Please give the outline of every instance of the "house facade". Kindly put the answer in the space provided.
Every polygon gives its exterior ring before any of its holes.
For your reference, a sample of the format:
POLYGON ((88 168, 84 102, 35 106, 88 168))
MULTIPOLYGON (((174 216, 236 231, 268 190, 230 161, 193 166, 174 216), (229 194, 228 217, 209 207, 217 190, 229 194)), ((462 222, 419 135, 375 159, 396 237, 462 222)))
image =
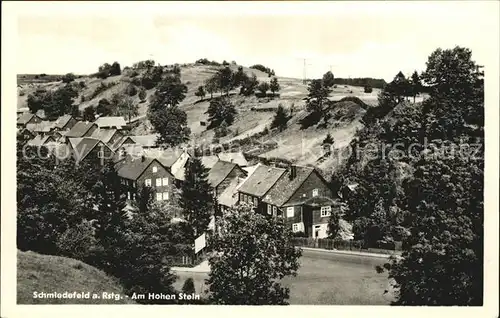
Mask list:
POLYGON ((55 123, 54 128, 54 130, 59 131, 69 131, 77 122, 77 121, 73 116, 69 115, 64 115, 59 117, 55 123))
POLYGON ((246 177, 246 173, 241 167, 234 163, 219 160, 209 171, 208 178, 209 184, 213 187, 214 191, 214 196, 218 196, 230 185, 233 180, 240 180, 246 177))
POLYGON ((108 161, 113 160, 114 156, 114 152, 105 144, 101 141, 93 138, 81 138, 81 139, 72 144, 72 153, 75 160, 78 163, 85 161, 91 161, 98 162, 103 165, 108 161))
POLYGON ((135 158, 129 156, 116 164, 118 174, 121 179, 122 184, 126 186, 127 196, 127 200, 135 200, 137 197, 139 189, 145 186, 149 187, 152 191, 153 200, 158 201, 171 201, 175 187, 173 183, 174 178, 170 171, 160 163, 157 159, 145 157, 135 158))

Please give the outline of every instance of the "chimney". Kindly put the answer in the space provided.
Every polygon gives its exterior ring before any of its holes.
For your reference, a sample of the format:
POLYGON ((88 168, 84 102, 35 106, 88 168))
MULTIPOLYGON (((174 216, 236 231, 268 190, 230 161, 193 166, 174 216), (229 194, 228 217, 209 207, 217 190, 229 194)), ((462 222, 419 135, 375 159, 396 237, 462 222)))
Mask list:
POLYGON ((296 167, 295 165, 291 165, 290 168, 290 180, 291 180, 295 179, 297 174, 296 167))

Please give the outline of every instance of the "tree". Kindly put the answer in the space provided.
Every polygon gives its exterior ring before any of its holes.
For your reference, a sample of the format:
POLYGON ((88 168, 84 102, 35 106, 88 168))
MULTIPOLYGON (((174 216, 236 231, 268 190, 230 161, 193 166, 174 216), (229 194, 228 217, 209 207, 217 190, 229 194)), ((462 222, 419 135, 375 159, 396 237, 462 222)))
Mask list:
POLYGON ((134 103, 134 101, 128 96, 120 93, 116 93, 112 95, 111 103, 114 110, 113 113, 114 115, 121 116, 127 118, 129 123, 130 123, 131 118, 138 115, 138 104, 134 103))
POLYGON ((95 110, 101 116, 109 116, 113 113, 112 104, 105 98, 101 99, 100 99, 97 106, 95 110))
POLYGON ((323 141, 322 144, 323 145, 327 145, 332 146, 334 143, 334 139, 329 132, 323 141))
POLYGON ((137 93, 137 89, 135 85, 131 84, 127 86, 126 93, 130 96, 135 96, 137 93))
POLYGON ((371 86, 367 85, 365 85, 364 88, 364 92, 367 93, 372 93, 373 90, 371 86))
POLYGON ((177 106, 171 106, 171 107, 160 109, 154 112, 149 112, 148 117, 155 131, 160 135, 156 142, 160 145, 164 145, 173 147, 189 140, 191 132, 187 122, 187 114, 177 106))
POLYGON ((276 77, 273 77, 270 82, 269 88, 273 94, 274 96, 274 93, 279 91, 280 90, 280 86, 276 77))
POLYGON ((142 86, 139 91, 139 92, 138 96, 141 102, 144 102, 146 99, 147 95, 146 91, 142 86))
POLYGON ((308 95, 306 101, 306 107, 308 111, 312 113, 323 114, 324 112, 323 106, 327 103, 328 99, 331 89, 323 84, 323 81, 319 79, 316 79, 311 81, 308 87, 308 95))
POLYGON ((191 239, 192 241, 207 230, 210 219, 213 214, 213 203, 212 198, 213 194, 213 190, 207 179, 209 170, 203 166, 200 159, 196 157, 194 158, 190 158, 186 165, 185 180, 182 184, 181 189, 181 194, 179 204, 183 211, 183 216, 191 227, 192 231, 191 239))
POLYGON ((167 76, 158 86, 154 94, 149 107, 149 112, 152 113, 158 110, 170 107, 176 106, 185 99, 187 91, 187 86, 181 82, 180 78, 176 76, 167 76))
POLYGON ((195 94, 195 96, 201 97, 200 98, 201 101, 205 96, 206 94, 204 89, 203 86, 199 86, 197 92, 195 94))
POLYGON ((328 220, 328 227, 327 229, 328 237, 332 239, 336 239, 339 238, 340 230, 341 230, 340 219, 341 221, 340 209, 332 209, 331 215, 328 220))
POLYGON ((216 79, 218 88, 222 91, 220 92, 226 92, 226 95, 229 95, 229 91, 233 88, 234 88, 233 74, 230 68, 230 67, 227 66, 223 68, 217 71, 218 72, 214 75, 216 79))
POLYGON ((29 94, 27 98, 27 105, 31 113, 36 114, 38 111, 43 109, 45 105, 47 97, 47 93, 46 91, 41 89, 37 89, 33 94, 29 94))
POLYGON ((210 123, 209 128, 218 127, 225 121, 227 125, 231 125, 234 121, 235 117, 237 113, 235 108, 228 97, 223 96, 211 100, 207 112, 209 115, 209 119, 210 123))
POLYGON ((422 86, 420 78, 416 70, 412 75, 411 84, 412 92, 414 100, 414 104, 416 101, 416 96, 421 93, 422 87, 422 86))
POLYGON ((249 79, 247 74, 243 71, 243 67, 239 66, 237 72, 236 71, 233 75, 233 87, 238 87, 244 85, 245 82, 249 79))
POLYGON ((139 188, 138 195, 137 194, 135 203, 138 209, 138 212, 142 214, 147 212, 152 208, 153 200, 153 190, 148 186, 143 186, 139 188))
POLYGON ((395 280, 398 297, 395 303, 403 305, 483 305, 483 215, 484 211, 483 190, 483 160, 475 160, 455 156, 450 159, 423 159, 417 163, 415 177, 405 185, 405 192, 408 196, 406 201, 409 213, 414 216, 410 235, 403 252, 401 260, 395 260, 386 266, 389 270, 389 277, 395 280))
POLYGON ((61 78, 61 79, 63 83, 68 83, 73 82, 76 78, 76 76, 72 73, 68 73, 61 78))
POLYGON ((260 94, 265 95, 269 89, 270 87, 269 83, 265 82, 261 82, 258 86, 257 89, 262 93, 260 94))
POLYGON ((205 82, 205 86, 206 90, 210 95, 211 100, 213 97, 213 93, 217 92, 217 81, 215 77, 211 77, 205 82))
POLYGON ((273 120, 271 124, 271 128, 278 128, 280 132, 287 128, 287 123, 289 119, 289 117, 286 111, 282 105, 280 104, 277 109, 276 113, 273 120))
MULTIPOLYGON (((173 233, 173 228, 168 207, 153 204, 151 208, 144 213, 137 213, 130 221, 127 228, 127 234, 123 241, 123 249, 120 249, 120 256, 121 260, 120 267, 121 272, 118 276, 123 283, 127 294, 138 293, 153 293, 174 294, 175 290, 172 286, 177 277, 172 273, 168 264, 167 255, 176 255, 177 251, 172 237, 173 233)), ((172 303, 173 301, 162 299, 146 299, 137 301, 146 304, 163 304, 172 303)))
POLYGON ((95 109, 93 106, 89 106, 85 108, 83 114, 83 120, 86 121, 92 122, 95 121, 95 117, 96 113, 95 114, 95 109))
POLYGON ((212 245, 215 252, 209 259, 210 268, 209 279, 205 282, 209 285, 211 303, 225 305, 257 305, 286 304, 289 297, 289 288, 281 286, 279 281, 287 276, 295 276, 299 267, 298 260, 302 251, 291 244, 292 232, 281 218, 270 218, 254 212, 250 206, 244 203, 235 208, 231 208, 224 217, 220 229, 220 234, 214 234, 212 245))
POLYGON ((334 76, 332 72, 330 70, 323 75, 323 80, 324 86, 329 88, 333 87, 334 83, 334 76))
POLYGON ((121 73, 121 68, 119 63, 118 62, 114 62, 111 66, 109 70, 110 76, 114 76, 122 74, 121 73))
POLYGON ((185 281, 182 288, 182 292, 188 295, 192 294, 196 292, 193 279, 194 278, 188 277, 185 281))
POLYGON ((248 78, 244 83, 243 81, 242 87, 240 91, 240 93, 244 95, 244 96, 248 96, 253 95, 255 90, 259 84, 259 83, 255 74, 252 73, 252 76, 248 78))

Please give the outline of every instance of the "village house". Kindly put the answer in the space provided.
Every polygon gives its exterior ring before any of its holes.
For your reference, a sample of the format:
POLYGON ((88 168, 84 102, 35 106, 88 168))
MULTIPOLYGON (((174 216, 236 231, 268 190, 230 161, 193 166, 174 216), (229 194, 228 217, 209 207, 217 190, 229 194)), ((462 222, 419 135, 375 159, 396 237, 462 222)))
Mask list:
POLYGON ((96 124, 88 122, 77 122, 70 130, 63 134, 61 138, 61 142, 67 143, 69 142, 69 138, 77 138, 90 137, 97 128, 98 128, 96 124))
POLYGON ((207 178, 210 184, 214 190, 214 196, 219 196, 229 185, 233 180, 241 181, 246 176, 246 172, 240 167, 237 164, 220 160, 209 170, 208 178, 207 178))
POLYGON ((17 119, 17 127, 20 128, 26 128, 26 125, 31 124, 33 124, 41 122, 42 120, 40 117, 34 114, 30 113, 23 113, 25 114, 21 114, 17 119))
POLYGON ((114 153, 106 144, 99 140, 93 138, 85 137, 80 139, 72 138, 70 144, 71 144, 72 152, 74 158, 77 163, 81 162, 85 160, 93 160, 102 164, 109 160, 112 160, 114 157, 114 153))
POLYGON ((130 156, 126 156, 126 157, 117 163, 116 162, 116 167, 118 175, 121 179, 121 181, 127 188, 127 199, 132 200, 136 199, 139 189, 144 186, 150 187, 152 191, 154 200, 159 201, 167 201, 171 200, 175 188, 173 182, 174 177, 167 168, 162 165, 157 159, 144 156, 137 158, 130 156))
POLYGON ((36 135, 35 137, 27 142, 27 145, 33 146, 37 147, 46 145, 46 144, 51 142, 55 142, 56 140, 53 136, 47 135, 46 136, 40 135, 36 135))
POLYGON ((103 129, 115 129, 120 130, 125 129, 126 125, 125 119, 123 117, 119 116, 106 116, 104 117, 100 117, 93 122, 96 124, 98 128, 103 129))
MULTIPOLYGON (((31 131, 37 135, 45 136, 48 135, 53 135, 53 131, 55 122, 51 121, 41 121, 41 122, 26 124, 26 128, 31 131)), ((56 138, 60 138, 60 134, 56 134, 56 138)))
POLYGON ((77 121, 73 116, 69 115, 63 115, 58 118, 54 125, 54 130, 61 131, 69 131, 77 122, 77 121))
POLYGON ((333 194, 330 189, 327 182, 317 170, 312 167, 308 167, 292 165, 277 181, 262 199, 267 215, 281 217, 289 224, 294 232, 303 232, 306 236, 314 238, 323 238, 327 236, 327 226, 330 215, 334 209, 340 209, 340 203, 333 194))
POLYGON ((116 142, 124 137, 122 133, 119 131, 115 129, 103 129, 97 128, 99 129, 94 130, 90 137, 101 141, 106 144, 106 145, 112 149, 115 147, 113 146, 116 142))
POLYGON ((17 128, 16 127, 18 136, 20 136, 21 140, 27 141, 36 137, 35 133, 31 131, 26 128, 17 128))
POLYGON ((259 164, 255 170, 241 185, 238 189, 238 202, 246 202, 254 205, 256 212, 265 214, 266 209, 266 204, 262 203, 262 199, 267 193, 282 176, 286 171, 286 169, 273 167, 259 164))

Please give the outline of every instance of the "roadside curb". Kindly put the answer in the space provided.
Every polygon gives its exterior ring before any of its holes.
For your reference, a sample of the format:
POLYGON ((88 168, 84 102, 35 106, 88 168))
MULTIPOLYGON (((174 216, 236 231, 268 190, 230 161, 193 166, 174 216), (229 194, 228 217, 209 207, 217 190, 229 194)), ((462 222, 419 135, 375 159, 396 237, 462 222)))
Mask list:
POLYGON ((332 250, 316 248, 303 247, 299 247, 304 250, 321 252, 338 254, 342 254, 349 255, 366 257, 383 258, 387 259, 388 258, 393 255, 399 256, 396 254, 379 254, 375 253, 359 252, 350 251, 338 250, 332 250))

